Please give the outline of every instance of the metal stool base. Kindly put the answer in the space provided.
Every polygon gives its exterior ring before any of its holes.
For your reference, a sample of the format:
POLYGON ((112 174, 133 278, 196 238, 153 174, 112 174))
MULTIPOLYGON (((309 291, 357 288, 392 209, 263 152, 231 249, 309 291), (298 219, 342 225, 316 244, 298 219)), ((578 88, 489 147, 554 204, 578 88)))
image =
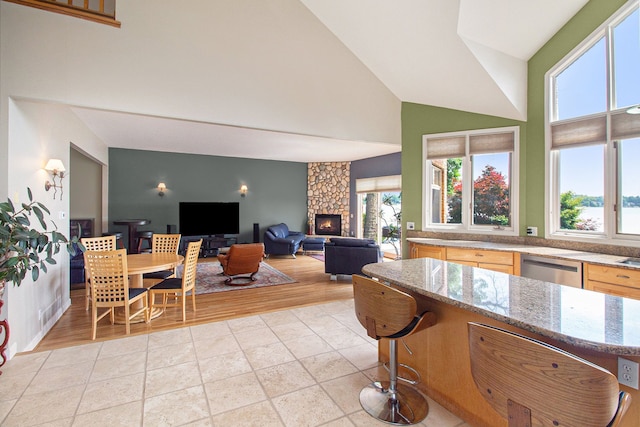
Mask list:
POLYGON ((363 388, 360 394, 360 402, 362 407, 368 414, 377 419, 384 422, 395 425, 409 425, 419 423, 425 419, 429 410, 427 399, 422 393, 411 387, 400 384, 396 386, 395 402, 392 394, 389 390, 389 381, 385 382, 374 382, 363 388))

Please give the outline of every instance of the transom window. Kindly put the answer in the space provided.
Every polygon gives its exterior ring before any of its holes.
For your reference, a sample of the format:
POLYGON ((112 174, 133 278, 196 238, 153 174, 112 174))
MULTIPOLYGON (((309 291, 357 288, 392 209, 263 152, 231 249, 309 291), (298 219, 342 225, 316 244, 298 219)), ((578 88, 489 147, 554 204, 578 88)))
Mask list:
POLYGON ((508 127, 493 129, 468 131, 424 136, 423 140, 425 191, 424 198, 425 202, 423 223, 430 229, 477 232, 482 233, 492 232, 507 234, 516 234, 518 229, 517 223, 518 177, 517 163, 519 146, 519 127, 508 127))
POLYGON ((640 93, 640 20, 637 1, 622 8, 572 52, 547 73, 547 155, 548 163, 547 178, 548 186, 547 197, 548 215, 546 227, 548 237, 572 239, 599 239, 612 242, 622 239, 640 244, 640 169, 637 164, 640 159, 640 113, 640 93))

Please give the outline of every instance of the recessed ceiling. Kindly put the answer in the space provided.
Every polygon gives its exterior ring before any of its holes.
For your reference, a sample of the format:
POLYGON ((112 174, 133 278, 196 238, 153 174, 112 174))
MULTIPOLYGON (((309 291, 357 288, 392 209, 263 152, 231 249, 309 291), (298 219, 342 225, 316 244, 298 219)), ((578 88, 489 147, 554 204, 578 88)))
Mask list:
POLYGON ((97 135, 110 147, 233 157, 300 162, 316 162, 349 161, 388 154, 401 151, 396 144, 377 143, 361 141, 348 141, 325 137, 304 135, 193 121, 76 107, 71 107, 72 111, 97 135))

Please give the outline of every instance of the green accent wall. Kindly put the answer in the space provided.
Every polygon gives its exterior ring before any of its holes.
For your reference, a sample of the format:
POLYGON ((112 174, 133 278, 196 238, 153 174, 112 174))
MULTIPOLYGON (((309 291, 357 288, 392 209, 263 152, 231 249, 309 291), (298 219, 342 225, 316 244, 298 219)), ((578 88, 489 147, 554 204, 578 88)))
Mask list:
POLYGON ((526 235, 526 226, 538 226, 540 236, 545 232, 545 182, 544 98, 544 77, 546 72, 580 43, 626 2, 625 0, 591 0, 528 61, 528 110, 526 123, 508 119, 425 105, 406 103, 402 104, 402 154, 403 198, 402 202, 403 222, 414 221, 418 231, 422 226, 422 135, 427 134, 520 125, 520 236, 526 235))
MULTIPOLYGON (((521 154, 526 144, 526 125, 519 121, 450 109, 411 103, 403 103, 402 108, 402 213, 403 225, 408 221, 415 222, 416 229, 420 230, 422 226, 422 186, 423 182, 422 171, 423 162, 422 149, 422 143, 423 135, 436 133, 460 131, 472 129, 484 129, 511 126, 520 126, 520 140, 521 154)), ((522 180, 520 184, 522 190, 522 180)))
MULTIPOLYGON (((260 224, 260 242, 267 227, 282 222, 286 223, 292 231, 305 231, 307 219, 307 164, 303 163, 198 155, 111 148, 109 154, 109 221, 127 218, 146 218, 151 220, 151 224, 141 228, 164 233, 168 224, 179 225, 178 202, 186 201, 240 202, 240 228, 239 243, 253 242, 253 223, 260 224), (162 181, 168 186, 163 198, 158 195, 157 184, 162 181), (248 186, 248 194, 244 198, 240 196, 239 190, 242 183, 248 186)), ((110 225, 110 229, 125 232, 127 228, 110 225)))

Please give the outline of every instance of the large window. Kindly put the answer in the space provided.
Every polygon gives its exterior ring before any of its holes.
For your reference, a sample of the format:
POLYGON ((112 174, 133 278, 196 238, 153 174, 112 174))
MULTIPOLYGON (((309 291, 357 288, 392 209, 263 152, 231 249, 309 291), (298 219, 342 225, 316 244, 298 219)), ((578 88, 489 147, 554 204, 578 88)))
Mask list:
POLYGON ((424 224, 430 229, 492 233, 516 234, 518 229, 517 223, 518 177, 517 165, 519 141, 519 129, 515 127, 460 132, 432 135, 425 135, 423 139, 425 162, 424 224))
POLYGON ((610 242, 623 240, 640 242, 640 169, 637 164, 640 157, 640 113, 638 106, 640 102, 640 19, 637 1, 621 9, 577 48, 552 69, 547 74, 548 100, 547 106, 548 210, 547 237, 574 239, 598 239, 610 242))

